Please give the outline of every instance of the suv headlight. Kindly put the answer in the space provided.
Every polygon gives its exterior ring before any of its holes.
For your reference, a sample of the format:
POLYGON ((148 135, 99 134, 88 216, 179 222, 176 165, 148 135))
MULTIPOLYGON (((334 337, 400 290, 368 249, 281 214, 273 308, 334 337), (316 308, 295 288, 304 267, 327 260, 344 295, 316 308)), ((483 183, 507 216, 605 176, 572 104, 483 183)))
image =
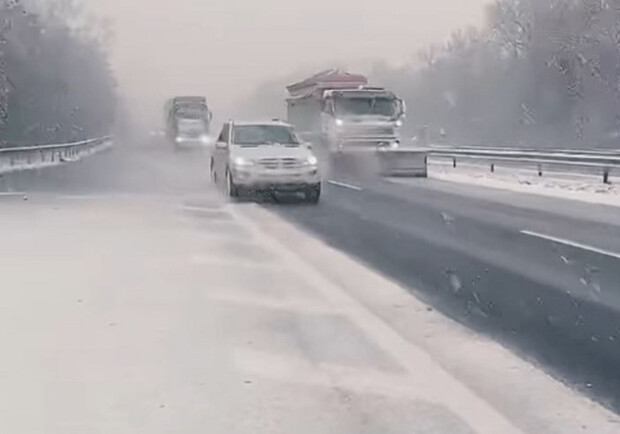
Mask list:
POLYGON ((235 157, 233 160, 233 165, 236 167, 248 167, 254 165, 254 161, 245 158, 239 157, 235 157))
POLYGON ((317 156, 311 155, 305 160, 304 165, 309 166, 315 166, 319 163, 316 157, 317 156))

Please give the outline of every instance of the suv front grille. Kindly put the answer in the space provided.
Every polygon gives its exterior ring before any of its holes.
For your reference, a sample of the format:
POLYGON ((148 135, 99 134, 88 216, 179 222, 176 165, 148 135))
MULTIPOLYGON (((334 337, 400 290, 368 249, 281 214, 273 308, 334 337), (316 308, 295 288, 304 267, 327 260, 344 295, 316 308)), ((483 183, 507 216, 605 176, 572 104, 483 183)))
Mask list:
POLYGON ((259 160, 259 163, 263 168, 272 170, 279 169, 290 169, 303 167, 302 166, 303 161, 295 158, 264 158, 259 160))

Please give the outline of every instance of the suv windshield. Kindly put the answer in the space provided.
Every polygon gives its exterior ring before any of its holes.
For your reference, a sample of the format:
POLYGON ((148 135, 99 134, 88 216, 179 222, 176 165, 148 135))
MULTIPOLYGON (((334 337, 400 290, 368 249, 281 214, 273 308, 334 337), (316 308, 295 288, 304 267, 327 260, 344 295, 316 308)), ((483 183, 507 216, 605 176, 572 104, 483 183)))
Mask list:
POLYGON ((296 146, 300 143, 290 127, 279 125, 239 125, 233 127, 233 143, 240 145, 268 145, 276 143, 296 146))

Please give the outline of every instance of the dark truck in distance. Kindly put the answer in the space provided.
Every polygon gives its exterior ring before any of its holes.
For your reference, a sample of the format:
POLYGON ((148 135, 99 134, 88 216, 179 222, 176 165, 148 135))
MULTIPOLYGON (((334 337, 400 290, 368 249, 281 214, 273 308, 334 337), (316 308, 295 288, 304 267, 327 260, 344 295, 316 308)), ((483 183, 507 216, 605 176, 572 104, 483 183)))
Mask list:
POLYGON ((166 130, 168 138, 176 147, 187 143, 208 143, 212 114, 207 104, 206 98, 201 96, 177 96, 167 101, 165 109, 166 130))

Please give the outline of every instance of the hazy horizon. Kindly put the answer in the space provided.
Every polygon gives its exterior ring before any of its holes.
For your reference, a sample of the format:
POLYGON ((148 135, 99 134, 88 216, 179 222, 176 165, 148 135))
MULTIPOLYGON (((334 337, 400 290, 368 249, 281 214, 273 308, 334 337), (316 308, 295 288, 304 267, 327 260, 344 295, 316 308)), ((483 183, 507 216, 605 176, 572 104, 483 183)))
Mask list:
POLYGON ((112 63, 120 83, 123 94, 131 104, 141 103, 146 119, 157 119, 163 99, 174 94, 205 94, 216 112, 230 112, 234 103, 261 83, 309 66, 333 64, 356 65, 375 60, 396 64, 408 63, 419 49, 445 39, 453 31, 464 26, 480 25, 488 0, 437 0, 433 2, 410 0, 387 0, 370 2, 347 0, 321 0, 295 5, 283 0, 266 0, 259 2, 240 0, 212 3, 201 0, 181 0, 171 4, 162 0, 82 0, 88 11, 109 20, 114 33, 112 48, 112 63))

